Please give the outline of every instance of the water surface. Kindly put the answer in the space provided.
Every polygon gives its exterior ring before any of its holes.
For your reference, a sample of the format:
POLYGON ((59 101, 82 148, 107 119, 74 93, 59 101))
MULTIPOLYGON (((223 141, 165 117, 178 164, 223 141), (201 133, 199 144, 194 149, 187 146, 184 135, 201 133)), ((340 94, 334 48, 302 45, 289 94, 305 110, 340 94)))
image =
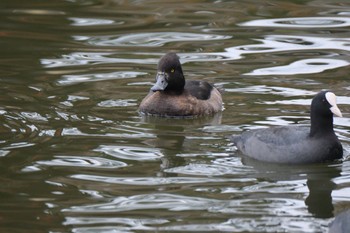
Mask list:
POLYGON ((265 232, 327 232, 328 225, 336 214, 350 208, 350 118, 350 85, 348 80, 350 5, 340 1, 113 1, 108 0, 72 1, 6 1, 1 2, 0 63, 0 120, 0 145, 1 199, 0 232, 265 232), (301 166, 283 166, 258 162, 242 156, 227 139, 228 135, 251 129, 277 125, 308 124, 310 99, 321 89, 330 89, 338 95, 338 101, 344 117, 334 119, 335 129, 344 147, 344 160, 329 163, 301 166), (158 59, 168 51, 178 52, 187 79, 206 80, 224 88, 225 111, 215 116, 196 119, 164 119, 140 116, 136 109, 154 81, 158 59))

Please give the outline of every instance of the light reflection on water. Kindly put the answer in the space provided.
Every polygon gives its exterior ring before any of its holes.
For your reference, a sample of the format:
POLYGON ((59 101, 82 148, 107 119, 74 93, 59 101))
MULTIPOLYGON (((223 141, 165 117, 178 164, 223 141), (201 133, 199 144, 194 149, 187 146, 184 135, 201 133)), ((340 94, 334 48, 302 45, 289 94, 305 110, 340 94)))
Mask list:
POLYGON ((103 25, 118 24, 122 24, 125 22, 116 22, 112 20, 105 19, 93 18, 84 18, 72 17, 68 19, 73 21, 74 22, 70 25, 75 26, 90 26, 103 25))
POLYGON ((70 167, 68 166, 77 167, 106 168, 115 169, 121 167, 128 166, 124 163, 112 160, 105 159, 98 157, 93 157, 87 158, 89 157, 69 156, 55 156, 55 159, 53 159, 49 161, 42 161, 36 162, 39 164, 37 165, 54 166, 63 166, 70 167))
POLYGON ((113 79, 120 79, 135 78, 140 75, 144 75, 147 73, 141 72, 122 71, 124 72, 121 72, 103 73, 95 74, 74 75, 63 75, 61 80, 57 80, 60 85, 70 85, 78 83, 89 82, 101 81, 113 79))
POLYGON ((167 43, 177 42, 198 41, 210 41, 230 39, 232 36, 228 36, 205 34, 186 33, 176 32, 159 32, 155 33, 145 33, 122 35, 115 38, 116 36, 85 37, 76 36, 76 39, 80 41, 86 41, 90 44, 96 46, 129 46, 136 47, 134 46, 147 47, 155 47, 162 46, 167 43))
POLYGON ((272 27, 293 28, 313 28, 311 29, 327 28, 348 27, 350 24, 350 19, 345 17, 298 17, 294 18, 285 18, 254 20, 246 22, 240 24, 240 26, 261 27, 272 27))
POLYGON ((341 210, 350 208, 348 195, 350 184, 349 108, 348 55, 350 41, 348 37, 349 15, 348 9, 340 4, 308 1, 302 4, 280 1, 267 4, 255 1, 237 2, 176 2, 176 8, 172 2, 105 1, 65 1, 58 3, 15 2, 0 11, 3 26, 0 61, 1 66, 0 129, 0 152, 2 179, 2 210, 9 210, 2 213, 0 231, 29 231, 18 223, 19 219, 34 232, 185 232, 223 231, 232 232, 325 232, 332 217, 341 210), (308 124, 311 97, 321 89, 332 89, 338 96, 338 102, 345 118, 334 118, 335 130, 344 146, 345 160, 332 163, 303 166, 284 166, 261 163, 242 156, 226 138, 243 130, 279 125, 308 124), (164 119, 140 116, 136 108, 152 84, 158 58, 171 49, 179 53, 187 79, 204 79, 224 88, 225 111, 213 117, 194 119, 164 119))
POLYGON ((267 68, 257 69, 252 72, 245 74, 248 75, 287 75, 308 74, 319 73, 327 70, 332 69, 348 66, 349 62, 341 60, 335 59, 316 58, 314 59, 309 59, 301 60, 297 61, 285 66, 278 66, 267 68))
MULTIPOLYGON (((349 51, 350 39, 301 36, 270 35, 263 39, 255 39, 263 44, 254 44, 239 46, 225 48, 225 52, 186 54, 179 54, 181 58, 182 63, 197 61, 205 62, 222 60, 222 61, 242 59, 244 55, 248 54, 286 52, 291 51, 300 51, 317 50, 318 52, 324 50, 332 50, 349 51)), ((319 73, 330 69, 334 69, 346 66, 350 63, 346 60, 342 60, 336 57, 342 57, 337 53, 332 53, 322 57, 318 56, 310 59, 302 59, 283 66, 275 66, 267 68, 258 69, 250 71, 245 75, 285 75, 308 74, 319 73)), ((66 55, 59 59, 42 59, 41 63, 48 68, 72 66, 92 65, 110 63, 115 63, 156 64, 159 59, 128 59, 117 57, 112 53, 75 53, 66 55)), ((154 35, 140 36, 140 41, 134 43, 129 37, 124 40, 131 45, 135 47, 135 43, 139 46, 161 46, 167 43, 177 41, 194 41, 209 40, 213 41, 218 40, 227 40, 229 37, 210 35, 178 35, 178 33, 171 39, 173 33, 168 33, 169 39, 163 38, 164 42, 153 44, 148 44, 147 40, 158 40, 157 37, 153 38, 154 35)), ((68 75, 59 83, 70 83, 69 80, 73 83, 88 79, 95 80, 94 76, 87 77, 87 75, 68 75)), ((114 73, 98 74, 103 79, 108 79, 108 77, 113 77, 114 73)), ((126 46, 116 41, 110 45, 119 46, 126 46)), ((125 75, 131 72, 124 71, 125 75)))
POLYGON ((134 147, 120 146, 116 146, 100 145, 99 148, 95 149, 96 152, 99 152, 104 153, 116 158, 129 160, 146 161, 159 160, 159 159, 164 156, 156 149, 149 149, 141 147, 134 147))

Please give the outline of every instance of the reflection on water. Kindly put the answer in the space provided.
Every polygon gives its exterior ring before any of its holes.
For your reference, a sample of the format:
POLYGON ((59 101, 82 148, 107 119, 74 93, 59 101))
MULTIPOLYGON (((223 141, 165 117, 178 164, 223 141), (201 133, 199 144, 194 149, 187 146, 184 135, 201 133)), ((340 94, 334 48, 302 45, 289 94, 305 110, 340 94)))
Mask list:
POLYGON ((92 74, 72 75, 63 75, 61 79, 61 80, 56 81, 61 85, 70 85, 79 83, 90 82, 101 81, 115 79, 122 79, 135 78, 140 75, 144 75, 147 73, 141 72, 124 71, 122 72, 101 73, 96 74, 92 74))
MULTIPOLYGON (((303 36, 270 35, 262 39, 255 39, 263 44, 252 44, 225 48, 225 52, 186 54, 179 54, 182 62, 199 61, 205 62, 222 60, 223 61, 240 59, 247 54, 284 52, 302 50, 300 51, 317 50, 313 59, 302 59, 283 66, 275 66, 267 68, 260 68, 246 73, 246 75, 285 75, 308 74, 320 73, 326 70, 334 69, 347 66, 350 62, 340 59, 342 55, 338 53, 333 53, 325 52, 321 54, 321 50, 332 50, 349 51, 350 47, 350 40, 346 38, 331 38, 303 36)), ((112 53, 88 53, 76 53, 64 55, 59 59, 42 59, 41 62, 47 68, 90 65, 114 63, 156 64, 158 59, 129 59, 117 57, 112 53)), ((209 35, 191 35, 185 35, 169 33, 162 33, 169 38, 161 38, 158 34, 154 35, 140 35, 140 41, 133 42, 133 38, 124 38, 117 41, 107 42, 114 46, 161 46, 168 42, 183 41, 212 40, 219 40, 228 39, 228 37, 209 35), (160 42, 148 42, 148 40, 154 40, 160 42)), ((68 75, 59 83, 66 83, 71 79, 83 81, 89 79, 97 80, 98 76, 113 77, 118 78, 118 76, 136 77, 137 73, 125 71, 121 73, 116 73, 88 75, 68 75)), ((107 43, 105 39, 101 39, 102 43, 107 43)))
POLYGON ((116 22, 112 20, 107 19, 91 18, 86 18, 70 17, 69 20, 73 21, 72 26, 95 26, 102 25, 119 24, 123 24, 123 22, 116 22))
POLYGON ((285 66, 277 66, 269 68, 257 69, 252 72, 246 74, 248 75, 286 75, 307 74, 320 73, 327 70, 332 69, 348 66, 346 65, 350 64, 346 61, 334 59, 316 58, 318 59, 309 59, 301 60, 297 61, 285 66))
POLYGON ((272 27, 293 28, 317 28, 315 29, 323 28, 327 28, 348 27, 350 24, 350 19, 343 17, 300 17, 296 18, 282 18, 270 19, 254 20, 246 22, 240 24, 241 26, 262 27, 272 27))
MULTIPOLYGON (((242 88, 236 88, 230 89, 226 88, 224 92, 244 93, 251 94, 255 93, 256 94, 273 94, 278 96, 279 95, 287 97, 300 96, 310 96, 310 100, 315 94, 318 94, 316 92, 300 89, 285 87, 272 86, 260 85, 253 85, 255 86, 250 86, 242 88)), ((308 101, 307 104, 309 105, 312 101, 308 101)))
POLYGON ((283 232, 327 232, 327 226, 336 214, 349 209, 350 171, 350 103, 348 74, 349 30, 349 10, 343 2, 335 1, 159 1, 113 1, 107 0, 42 2, 32 1, 5 0, 1 4, 0 69, 0 143, 1 203, 0 232, 283 232), (345 159, 331 163, 302 166, 285 166, 262 163, 242 156, 230 143, 226 136, 245 130, 270 126, 309 123, 309 106, 313 95, 322 89, 332 89, 338 96, 338 102, 344 118, 334 118, 335 130, 343 144, 345 159), (166 51, 176 51, 180 56, 187 79, 205 80, 224 88, 225 111, 212 117, 193 119, 176 119, 141 116, 136 109, 153 84, 158 60, 166 51))
POLYGON ((232 38, 229 36, 216 35, 204 34, 186 33, 176 32, 160 32, 156 33, 145 33, 122 35, 114 39, 115 36, 88 37, 75 37, 80 41, 86 41, 90 44, 98 46, 131 46, 135 47, 136 46, 155 47, 162 46, 167 43, 178 42, 178 41, 182 42, 191 41, 203 41, 207 40, 209 41, 222 40, 232 38))
POLYGON ((101 145, 94 151, 99 152, 101 152, 109 155, 113 157, 116 157, 122 159, 133 160, 144 161, 160 159, 160 158, 164 156, 156 149, 148 149, 141 147, 140 148, 136 147, 116 146, 101 145))

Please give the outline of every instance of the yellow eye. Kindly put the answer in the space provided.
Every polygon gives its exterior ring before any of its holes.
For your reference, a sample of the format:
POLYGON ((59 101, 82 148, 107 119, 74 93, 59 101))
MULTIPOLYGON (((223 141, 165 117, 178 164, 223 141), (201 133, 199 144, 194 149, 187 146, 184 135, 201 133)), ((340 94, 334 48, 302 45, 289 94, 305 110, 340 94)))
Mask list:
POLYGON ((174 73, 175 70, 173 69, 171 69, 171 73, 174 73))

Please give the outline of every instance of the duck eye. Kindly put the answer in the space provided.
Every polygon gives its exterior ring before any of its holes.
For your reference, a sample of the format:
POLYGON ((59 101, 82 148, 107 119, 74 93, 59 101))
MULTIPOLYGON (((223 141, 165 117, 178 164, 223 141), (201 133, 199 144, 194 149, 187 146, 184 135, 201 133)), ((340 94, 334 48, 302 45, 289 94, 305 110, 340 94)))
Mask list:
POLYGON ((172 67, 171 72, 171 73, 175 73, 173 72, 175 71, 172 67))

